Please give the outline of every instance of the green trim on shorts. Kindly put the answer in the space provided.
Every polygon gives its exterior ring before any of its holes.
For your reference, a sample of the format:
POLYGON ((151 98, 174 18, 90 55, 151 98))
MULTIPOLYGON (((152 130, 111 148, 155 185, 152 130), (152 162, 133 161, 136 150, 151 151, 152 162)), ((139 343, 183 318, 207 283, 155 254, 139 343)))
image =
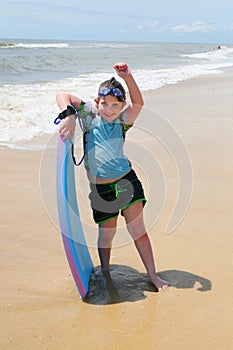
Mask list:
POLYGON ((107 219, 103 220, 99 222, 97 222, 95 221, 96 224, 101 224, 109 221, 114 218, 118 217, 119 213, 118 214, 107 219))
MULTIPOLYGON (((121 213, 122 212, 129 207, 138 202, 142 202, 140 201, 144 202, 144 206, 145 205, 147 201, 144 197, 144 199, 142 198, 137 200, 136 200, 130 203, 121 209, 121 213)), ((117 215, 113 216, 110 218, 103 220, 99 222, 96 222, 96 224, 100 224, 110 221, 110 220, 119 216, 119 212, 117 215)))
POLYGON ((144 202, 144 206, 145 205, 147 201, 145 198, 142 198, 138 199, 128 204, 120 210, 122 211, 126 209, 132 205, 138 202, 142 202, 140 201, 144 202))

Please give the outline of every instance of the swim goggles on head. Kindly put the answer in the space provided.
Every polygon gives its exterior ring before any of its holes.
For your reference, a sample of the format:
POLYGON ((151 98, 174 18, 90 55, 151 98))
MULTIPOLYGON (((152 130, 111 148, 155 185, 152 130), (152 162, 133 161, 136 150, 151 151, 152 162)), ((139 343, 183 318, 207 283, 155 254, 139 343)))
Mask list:
POLYGON ((116 97, 122 97, 122 101, 126 100, 125 99, 125 97, 123 93, 119 88, 114 88, 104 87, 98 92, 98 96, 106 96, 110 94, 111 93, 116 97))

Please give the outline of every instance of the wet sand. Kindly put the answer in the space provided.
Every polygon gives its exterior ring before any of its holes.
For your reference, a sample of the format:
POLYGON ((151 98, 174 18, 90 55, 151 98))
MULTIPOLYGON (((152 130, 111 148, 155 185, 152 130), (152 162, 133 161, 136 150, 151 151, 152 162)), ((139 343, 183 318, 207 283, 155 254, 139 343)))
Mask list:
MULTIPOLYGON (((54 222, 49 207, 56 211, 54 200, 47 206, 42 199, 53 180, 48 166, 48 184, 40 171, 43 166, 44 153, 40 151, 1 149, 1 253, 0 257, 1 289, 0 349, 4 350, 103 349, 228 349, 232 348, 232 249, 233 167, 232 158, 233 140, 232 136, 233 126, 232 112, 233 108, 233 73, 230 69, 222 74, 194 78, 177 85, 172 85, 144 94, 146 104, 144 114, 153 124, 153 113, 165 117, 182 138, 190 155, 193 172, 193 187, 191 200, 187 213, 178 227, 168 235, 165 231, 177 194, 177 175, 175 167, 165 147, 159 142, 154 146, 145 137, 144 144, 154 152, 163 170, 167 185, 166 201, 156 222, 152 222, 149 232, 155 254, 157 270, 161 276, 169 281, 172 285, 168 290, 158 293, 150 283, 132 241, 118 242, 112 253, 112 267, 111 278, 97 277, 91 281, 90 293, 85 301, 80 300, 66 260, 58 227, 54 222)), ((91 219, 85 201, 81 202, 81 211, 87 223, 91 219)), ((151 217, 151 208, 157 204, 156 198, 150 195, 146 209, 151 217)), ((96 249, 92 243, 90 251, 95 267, 99 265, 96 249)), ((135 128, 130 137, 134 137, 140 130, 135 128)), ((140 161, 141 167, 145 167, 146 158, 140 161)), ((147 174, 146 179, 151 180, 151 174, 147 174)))

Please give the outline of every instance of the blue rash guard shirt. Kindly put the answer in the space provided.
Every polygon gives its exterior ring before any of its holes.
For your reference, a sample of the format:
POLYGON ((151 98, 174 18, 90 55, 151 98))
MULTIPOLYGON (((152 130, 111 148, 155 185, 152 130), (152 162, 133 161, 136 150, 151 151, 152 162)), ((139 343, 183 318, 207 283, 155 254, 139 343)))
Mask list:
POLYGON ((88 157, 90 169, 90 174, 103 178, 117 178, 122 176, 126 174, 131 168, 130 164, 127 158, 124 154, 123 150, 124 142, 122 131, 122 126, 118 118, 113 122, 107 122, 100 117, 95 118, 93 121, 90 130, 90 137, 88 145, 88 157))
POLYGON ((78 112, 83 126, 84 133, 88 133, 87 141, 85 147, 85 164, 89 169, 90 173, 101 178, 106 178, 110 179, 124 176, 131 168, 131 164, 123 152, 124 144, 124 131, 127 131, 132 125, 127 124, 127 117, 123 111, 118 118, 112 122, 108 122, 99 116, 97 111, 91 103, 88 102, 84 104, 83 111, 78 112))

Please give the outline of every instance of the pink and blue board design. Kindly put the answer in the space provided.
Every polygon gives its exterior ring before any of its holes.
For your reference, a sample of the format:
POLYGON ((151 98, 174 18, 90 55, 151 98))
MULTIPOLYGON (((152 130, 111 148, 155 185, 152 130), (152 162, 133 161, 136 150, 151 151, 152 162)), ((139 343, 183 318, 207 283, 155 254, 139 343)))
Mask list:
POLYGON ((89 282, 91 274, 93 269, 93 265, 84 234, 80 217, 77 200, 76 191, 74 171, 74 165, 71 152, 71 143, 68 139, 64 142, 59 136, 58 142, 57 153, 56 187, 57 193, 57 201, 59 221, 65 252, 72 274, 81 298, 85 298, 88 292, 89 282))

